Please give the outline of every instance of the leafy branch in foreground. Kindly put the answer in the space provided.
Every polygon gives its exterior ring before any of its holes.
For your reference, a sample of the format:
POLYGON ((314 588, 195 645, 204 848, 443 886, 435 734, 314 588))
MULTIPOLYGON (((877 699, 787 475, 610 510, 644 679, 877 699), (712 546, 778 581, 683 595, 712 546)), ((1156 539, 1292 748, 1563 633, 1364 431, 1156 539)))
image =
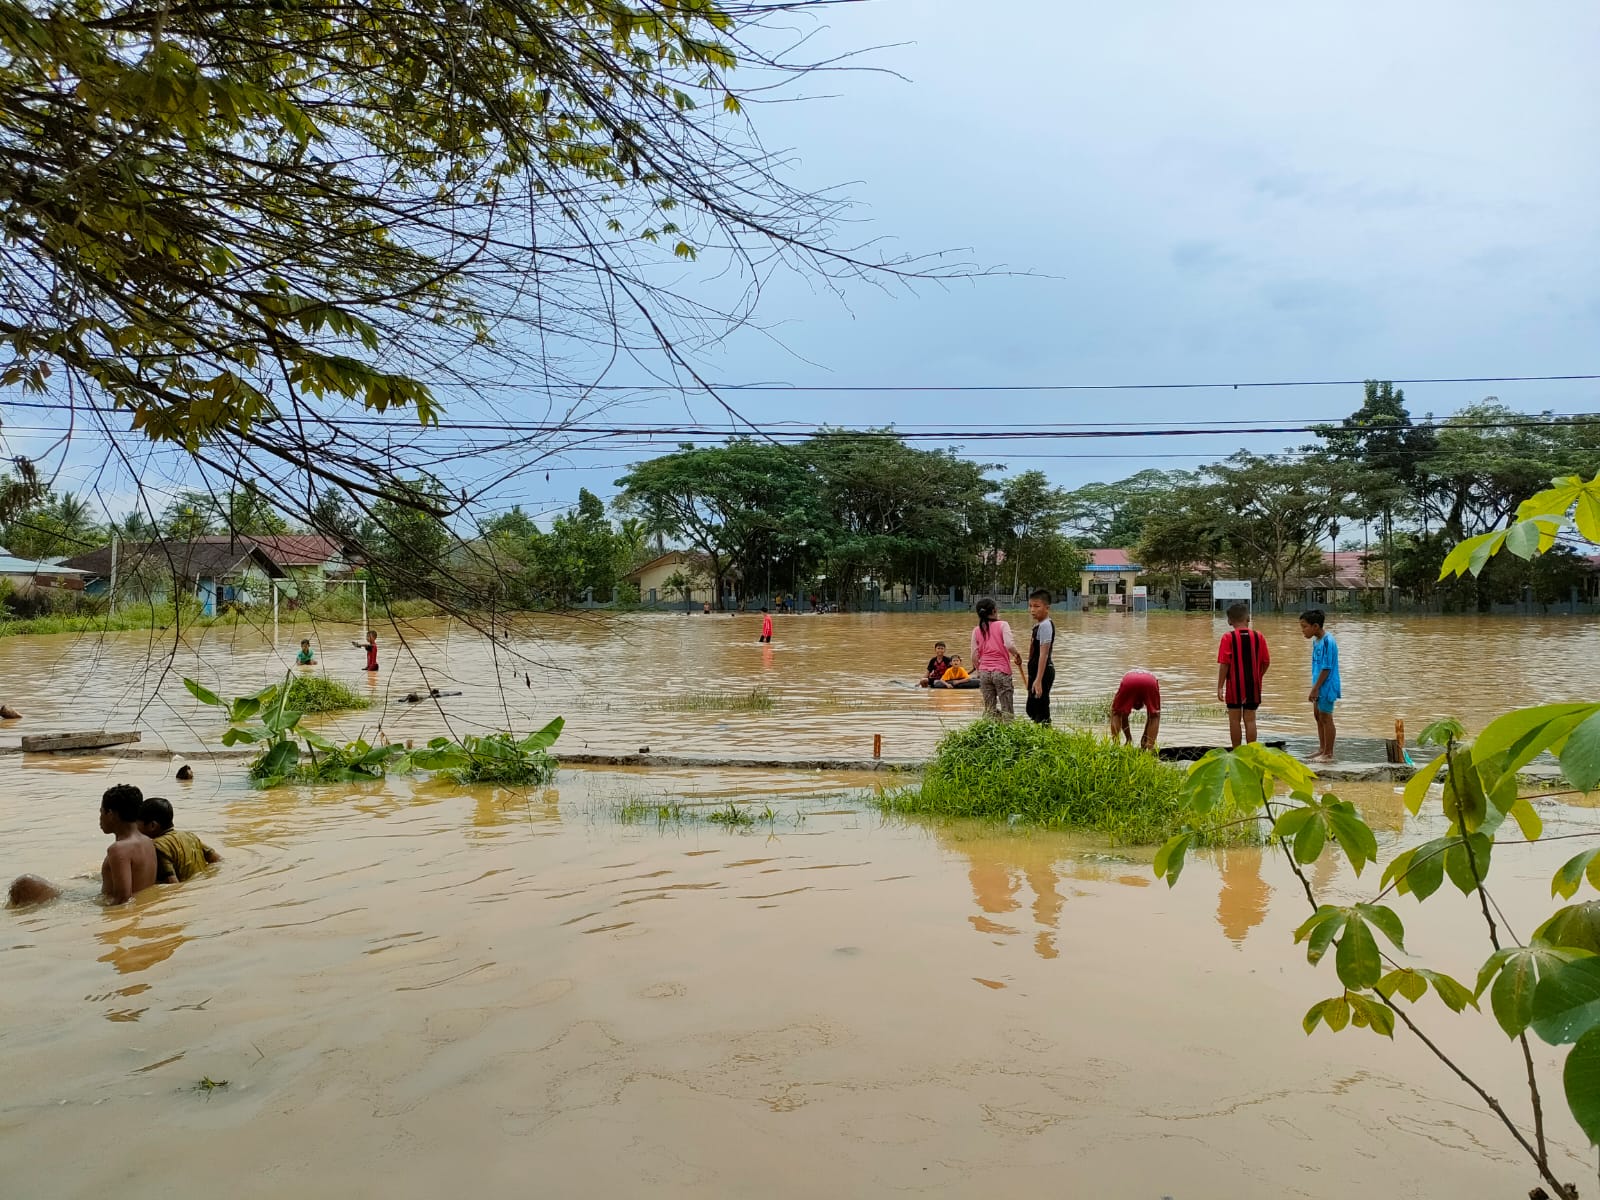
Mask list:
MULTIPOLYGON (((1543 1101, 1527 1037, 1529 1031, 1553 1045, 1574 1044, 1563 1075, 1564 1094, 1572 1114, 1591 1141, 1600 1142, 1600 924, 1600 901, 1563 907, 1522 942, 1507 927, 1487 887, 1498 833, 1509 819, 1520 834, 1519 844, 1535 844, 1544 832, 1538 812, 1518 791, 1518 773, 1542 753, 1554 753, 1568 782, 1583 792, 1600 786, 1600 703, 1572 703, 1517 710, 1492 721, 1469 745, 1459 724, 1444 721, 1424 732, 1423 743, 1442 744, 1441 752, 1408 782, 1403 798, 1410 813, 1419 814, 1435 782, 1442 779, 1440 805, 1448 824, 1445 835, 1406 849, 1389 860, 1370 901, 1338 906, 1320 901, 1304 869, 1331 851, 1344 857, 1358 876, 1378 859, 1377 839, 1355 807, 1331 794, 1315 795, 1315 774, 1291 756, 1250 743, 1235 751, 1214 751, 1189 769, 1180 800, 1197 821, 1226 804, 1271 820, 1271 835, 1301 883, 1313 913, 1294 933, 1314 967, 1332 951, 1339 992, 1313 1005, 1302 1020, 1308 1034, 1321 1024, 1336 1032, 1353 1025, 1391 1038, 1399 1020, 1487 1104, 1532 1159, 1541 1176, 1561 1198, 1576 1197, 1575 1189, 1553 1176, 1544 1127, 1543 1101), (1427 1036, 1410 1009, 1430 991, 1453 1013, 1478 1007, 1485 994, 1500 1028, 1518 1043, 1527 1071, 1533 1130, 1531 1139, 1495 1099, 1427 1036), (1470 987, 1443 971, 1401 961, 1407 953, 1403 920, 1384 900, 1406 894, 1421 902, 1441 890, 1446 879, 1479 905, 1491 950, 1470 987)), ((1600 849, 1575 856, 1555 874, 1551 894, 1570 899, 1585 880, 1600 888, 1600 849)), ((1155 859, 1155 873, 1175 885, 1198 831, 1191 827, 1166 842, 1155 859)))

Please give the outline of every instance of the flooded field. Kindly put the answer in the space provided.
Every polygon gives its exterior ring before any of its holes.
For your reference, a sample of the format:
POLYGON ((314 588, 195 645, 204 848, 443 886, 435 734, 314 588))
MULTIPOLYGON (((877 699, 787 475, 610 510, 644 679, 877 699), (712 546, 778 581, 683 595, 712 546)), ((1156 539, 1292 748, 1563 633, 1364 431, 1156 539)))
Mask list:
MULTIPOLYGON (((28 870, 72 881, 68 899, 33 911, 0 911, 0 1195, 186 1195, 173 1172, 241 1196, 433 1195, 684 1196, 1078 1195, 1183 1200, 1374 1195, 1523 1197, 1535 1181, 1490 1115, 1410 1038, 1300 1032, 1299 1015, 1335 990, 1331 961, 1313 970, 1291 942, 1306 901, 1281 861, 1246 849, 1198 856, 1174 891, 1152 880, 1147 853, 1062 835, 882 820, 869 798, 880 778, 793 771, 561 771, 553 786, 526 793, 421 782, 249 792, 239 763, 198 763, 193 783, 172 783, 166 762, 0 757, 0 877, 28 870), (124 779, 171 797, 181 820, 225 853, 214 874, 107 911, 89 901, 103 841, 94 824, 99 791, 124 779), (709 809, 733 799, 771 812, 747 828, 633 817, 666 803, 709 809)), ((382 672, 375 701, 423 684, 465 692, 439 711, 378 707, 398 737, 439 728, 527 727, 565 712, 573 747, 789 754, 859 752, 877 731, 905 754, 926 752, 944 725, 971 719, 975 698, 902 692, 935 636, 964 637, 965 623, 916 616, 780 620, 774 648, 756 647, 750 619, 642 617, 540 624, 493 650, 458 626, 415 629, 416 662, 382 672), (663 699, 758 688, 775 697, 766 712, 666 711, 663 699)), ((1591 693, 1600 632, 1591 622, 1342 623, 1350 726, 1455 712, 1474 724, 1510 705, 1591 693)), ((0 640, 0 679, 31 730, 121 724, 144 710, 152 738, 191 747, 216 735, 141 638, 0 640)), ((1170 702, 1205 702, 1213 670, 1208 619, 1065 618, 1062 699, 1102 698, 1126 665, 1161 670, 1170 702)), ((1478 913, 1455 893, 1399 907, 1416 960, 1469 979, 1483 956, 1478 913)), ((1418 1009, 1430 1033, 1520 1114, 1520 1063, 1488 1014, 1453 1016, 1431 999, 1418 1009)), ((259 636, 211 630, 171 666, 223 690, 254 691, 278 669, 259 636)), ((1558 841, 1496 854, 1497 899, 1522 935, 1551 910, 1548 877, 1574 845, 1558 841)), ((1388 854, 1438 830, 1406 818, 1391 787, 1340 788, 1366 810, 1388 854)), ((1304 696, 1305 650, 1289 622, 1266 621, 1286 695, 1304 696)), ((1593 1177, 1581 1134, 1547 1103, 1566 1178, 1593 1177)), ((1542 804, 1549 833, 1600 832, 1593 809, 1542 804)), ((1316 883, 1337 903, 1370 896, 1376 885, 1325 866, 1316 883)), ((339 677, 360 681, 348 629, 321 635, 339 677)), ((1310 723, 1286 704, 1281 728, 1310 723)))
MULTIPOLYGON (((713 753, 768 758, 869 755, 874 735, 882 735, 887 758, 924 758, 944 730, 973 720, 981 705, 976 692, 929 692, 911 687, 938 639, 964 654, 972 622, 966 615, 839 615, 778 618, 774 645, 757 645, 759 616, 649 615, 530 618, 494 643, 460 622, 426 621, 380 629, 382 671, 375 678, 362 673, 354 626, 284 629, 275 647, 268 631, 241 624, 195 630, 175 645, 170 632, 0 638, 0 699, 25 710, 29 730, 143 726, 146 744, 190 750, 215 739, 222 727, 180 687, 179 676, 192 675, 223 695, 251 693, 282 675, 302 636, 311 635, 321 660, 313 671, 345 680, 373 698, 372 710, 319 720, 321 729, 349 736, 381 726, 394 738, 538 727, 557 714, 569 719, 562 748, 608 752, 713 753), (705 696, 740 697, 755 690, 771 695, 769 711, 693 709, 705 696), (463 693, 434 705, 406 705, 399 698, 431 687, 463 693)), ((1578 696, 1600 662, 1600 621, 1567 618, 1351 618, 1329 626, 1340 640, 1345 687, 1338 718, 1344 736, 1389 737, 1398 716, 1415 732, 1435 716, 1455 715, 1474 727, 1510 706, 1578 696)), ((1192 710, 1215 704, 1216 642, 1225 627, 1205 614, 1138 617, 1061 613, 1055 705, 1069 719, 1075 706, 1107 700, 1125 671, 1138 665, 1159 672, 1168 708, 1164 740, 1214 740, 1226 733, 1225 717, 1192 710)), ((1257 622, 1275 655, 1260 723, 1264 736, 1309 735, 1309 650, 1293 617, 1266 617, 1257 622)), ((1024 639, 1029 619, 1015 613, 1013 625, 1024 639)))

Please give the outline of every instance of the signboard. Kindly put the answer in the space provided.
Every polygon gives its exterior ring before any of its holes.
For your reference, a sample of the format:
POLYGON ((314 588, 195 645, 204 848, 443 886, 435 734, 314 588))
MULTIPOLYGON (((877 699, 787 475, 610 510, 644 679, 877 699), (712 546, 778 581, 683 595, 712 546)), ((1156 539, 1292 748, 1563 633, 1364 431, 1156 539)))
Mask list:
POLYGON ((1148 597, 1148 590, 1147 585, 1134 585, 1132 593, 1135 599, 1148 597))
POLYGON ((1216 580, 1213 585, 1212 592, 1214 600, 1243 601, 1248 602, 1252 601, 1252 583, 1248 580, 1216 580))

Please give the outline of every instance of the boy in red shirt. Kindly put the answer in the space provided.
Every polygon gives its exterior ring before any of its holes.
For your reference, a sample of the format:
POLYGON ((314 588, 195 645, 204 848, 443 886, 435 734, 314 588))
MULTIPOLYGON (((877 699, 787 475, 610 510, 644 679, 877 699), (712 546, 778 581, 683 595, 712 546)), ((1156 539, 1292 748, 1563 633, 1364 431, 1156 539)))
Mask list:
POLYGON ((1242 741, 1257 741, 1257 713, 1262 697, 1262 680, 1270 664, 1270 657, 1265 639, 1250 627, 1249 606, 1239 601, 1226 609, 1230 630, 1221 638, 1217 658, 1219 664, 1217 694, 1218 700, 1227 706, 1232 748, 1238 748, 1242 741))
POLYGON ((1153 673, 1135 668, 1124 675, 1112 703, 1110 716, 1111 738, 1114 744, 1123 741, 1132 745, 1130 714, 1136 709, 1144 709, 1148 715, 1140 740, 1140 749, 1148 751, 1155 749, 1160 723, 1161 701, 1159 683, 1153 673))

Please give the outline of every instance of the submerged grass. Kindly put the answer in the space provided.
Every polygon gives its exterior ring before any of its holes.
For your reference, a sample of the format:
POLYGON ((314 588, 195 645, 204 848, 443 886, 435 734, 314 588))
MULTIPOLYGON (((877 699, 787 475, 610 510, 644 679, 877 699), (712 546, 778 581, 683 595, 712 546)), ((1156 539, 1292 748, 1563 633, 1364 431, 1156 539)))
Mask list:
POLYGON ((728 711, 770 711, 775 707, 771 693, 763 690, 753 690, 747 693, 711 693, 673 697, 661 701, 657 706, 659 711, 670 712, 728 711))
MULTIPOLYGON (((1062 703, 1058 701, 1052 704, 1052 717, 1058 722, 1080 725, 1106 725, 1109 721, 1113 696, 1107 696, 1099 700, 1062 703)), ((1165 706, 1162 711, 1163 721, 1169 726, 1180 723, 1194 723, 1225 720, 1227 711, 1223 705, 1175 704, 1165 706)), ((1142 710, 1136 710, 1130 717, 1130 723, 1135 727, 1141 726, 1148 715, 1142 710)))
MULTIPOLYGON (((1178 831, 1188 817, 1178 801, 1183 772, 1136 748, 1119 745, 1089 731, 1064 731, 1021 721, 1006 723, 985 719, 943 737, 919 787, 884 794, 878 802, 885 812, 1020 821, 1044 828, 1089 830, 1107 835, 1117 844, 1157 844, 1178 831)), ((1199 840, 1215 845, 1259 840, 1259 832, 1251 824, 1229 828, 1199 840)), ((1217 826, 1227 823, 1230 814, 1216 814, 1217 826)))
POLYGON ((288 709, 307 714, 369 708, 370 701, 338 681, 318 676, 297 677, 291 681, 286 702, 288 709))

